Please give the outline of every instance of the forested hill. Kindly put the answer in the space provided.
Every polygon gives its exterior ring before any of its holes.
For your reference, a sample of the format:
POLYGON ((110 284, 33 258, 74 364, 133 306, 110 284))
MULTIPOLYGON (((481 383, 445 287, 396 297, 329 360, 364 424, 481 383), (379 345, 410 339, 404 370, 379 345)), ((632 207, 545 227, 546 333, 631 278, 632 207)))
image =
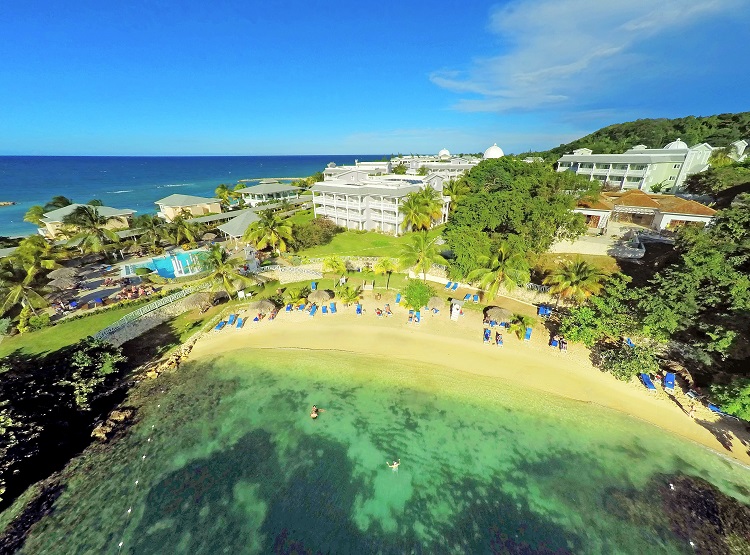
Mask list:
POLYGON ((590 148, 596 153, 619 153, 641 143, 651 148, 660 148, 679 137, 689 145, 706 142, 715 147, 726 147, 734 141, 741 139, 750 139, 750 111, 732 114, 724 114, 702 117, 691 116, 673 119, 641 119, 634 121, 611 125, 571 142, 544 152, 534 153, 549 159, 555 159, 578 148, 590 148))

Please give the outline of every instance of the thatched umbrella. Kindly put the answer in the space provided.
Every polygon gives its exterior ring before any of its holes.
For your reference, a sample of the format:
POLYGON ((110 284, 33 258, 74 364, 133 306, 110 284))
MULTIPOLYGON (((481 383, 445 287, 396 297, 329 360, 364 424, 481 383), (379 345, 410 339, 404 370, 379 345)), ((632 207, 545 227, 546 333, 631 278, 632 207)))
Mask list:
POLYGON ((202 235, 202 240, 207 241, 213 241, 217 236, 216 234, 211 232, 207 232, 202 235))
POLYGON ((331 291, 319 289, 311 292, 308 296, 308 300, 313 303, 321 304, 326 302, 333 298, 331 291))
POLYGON ((264 299, 254 302, 249 305, 249 309, 252 311, 257 311, 263 313, 270 312, 276 309, 275 304, 271 301, 267 299, 264 299))
POLYGON ((506 309, 499 307, 495 306, 491 306, 486 309, 485 314, 486 317, 497 322, 501 322, 508 321, 512 318, 512 312, 506 309))
POLYGON ((49 282, 48 285, 57 289, 69 289, 73 288, 76 284, 77 280, 71 277, 64 278, 60 278, 54 279, 49 282))
POLYGON ((52 292, 45 295, 45 299, 51 302, 55 302, 63 300, 67 298, 71 295, 68 291, 58 290, 52 292))
POLYGON ((70 278, 76 276, 80 273, 79 269, 67 267, 63 267, 54 270, 48 273, 47 277, 51 279, 66 278, 70 278))
POLYGON ((427 305, 429 309, 438 309, 438 310, 444 306, 445 306, 445 300, 439 297, 435 296, 430 298, 427 305))

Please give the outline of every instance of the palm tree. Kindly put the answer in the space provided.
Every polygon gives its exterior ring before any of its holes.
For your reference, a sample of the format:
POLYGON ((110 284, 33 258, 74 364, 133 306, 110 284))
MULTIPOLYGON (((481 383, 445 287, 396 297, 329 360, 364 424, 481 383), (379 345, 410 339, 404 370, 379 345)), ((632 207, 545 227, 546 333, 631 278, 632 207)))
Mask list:
POLYGON ((73 204, 73 200, 61 195, 53 197, 43 208, 44 212, 49 212, 73 204))
POLYGON ((608 275, 593 265, 578 258, 576 260, 563 263, 554 270, 544 279, 544 283, 551 286, 550 293, 557 295, 557 302, 562 298, 570 298, 576 303, 582 303, 590 296, 599 293, 602 287, 602 282, 608 275))
POLYGON ((358 301, 361 295, 362 291, 359 286, 346 285, 338 289, 337 294, 342 303, 346 306, 348 306, 358 301))
POLYGON ((204 269, 210 274, 199 282, 210 282, 212 291, 224 290, 231 297, 237 293, 237 284, 244 286, 256 283, 256 281, 248 277, 240 272, 240 268, 246 261, 240 257, 231 257, 227 251, 220 245, 213 245, 207 253, 202 253, 198 255, 204 269))
POLYGON ((151 214, 143 214, 135 218, 133 222, 133 228, 142 232, 138 238, 139 243, 148 245, 151 251, 156 251, 160 243, 167 235, 168 230, 163 219, 151 214))
POLYGON ((378 275, 387 275, 387 284, 386 289, 389 290, 389 285, 391 274, 397 269, 396 265, 391 258, 387 257, 382 257, 374 264, 373 271, 378 275))
POLYGON ((172 220, 167 229, 168 236, 175 245, 179 245, 185 243, 194 243, 200 231, 196 225, 190 222, 181 215, 179 215, 172 220))
POLYGON ((284 291, 284 298, 286 302, 295 305, 305 302, 310 292, 309 288, 307 286, 303 286, 298 288, 289 288, 284 291))
POLYGON ((419 193, 414 192, 407 195, 399 207, 399 212, 404 215, 404 219, 402 223, 402 229, 407 230, 414 231, 422 229, 428 229, 430 226, 430 216, 426 211, 424 202, 419 193))
POLYGON ((447 264, 446 260, 440 254, 436 240, 437 238, 430 239, 427 232, 423 231, 412 235, 411 241, 403 246, 400 259, 401 266, 407 268, 414 267, 417 271, 423 273, 423 281, 426 282, 426 275, 433 264, 447 264))
POLYGON ((469 194, 471 190, 468 181, 463 177, 456 180, 449 180, 443 188, 443 195, 450 197, 449 212, 452 213, 455 209, 456 205, 469 194))
POLYGON ((337 274, 342 277, 347 271, 346 264, 343 259, 336 255, 332 255, 324 260, 322 265, 323 267, 323 271, 337 274))
POLYGON ((470 272, 466 279, 471 280, 478 280, 479 286, 486 290, 490 299, 495 297, 502 284, 510 291, 515 286, 528 282, 530 278, 530 270, 527 260, 520 251, 512 249, 508 243, 502 242, 499 247, 497 255, 491 258, 485 256, 478 259, 482 267, 470 272))
POLYGON ((93 199, 89 201, 85 204, 92 206, 103 206, 103 201, 99 199, 93 199))
POLYGON ((532 327, 535 321, 534 318, 525 315, 519 314, 513 314, 510 321, 511 324, 510 329, 511 332, 515 332, 518 338, 520 339, 524 336, 525 331, 528 327, 532 327))
POLYGON ((423 204, 425 213, 429 216, 431 225, 433 221, 440 221, 442 216, 443 200, 442 195, 434 188, 428 185, 418 194, 423 204))
POLYGON ((78 247, 83 252, 103 252, 107 242, 119 242, 120 238, 116 233, 106 227, 114 218, 99 215, 98 207, 86 205, 79 205, 72 212, 63 218, 63 223, 68 226, 67 233, 69 237, 68 244, 78 247))
POLYGON ((53 246, 49 243, 40 235, 33 235, 21 240, 17 248, 10 257, 11 264, 24 269, 28 272, 34 270, 35 272, 42 269, 51 270, 59 267, 58 260, 60 256, 54 250, 53 246))
POLYGON ((220 199, 220 200, 223 205, 228 207, 231 203, 237 196, 235 190, 231 187, 225 184, 220 184, 215 190, 215 196, 220 199))
POLYGON ((28 210, 24 216, 24 221, 38 225, 42 225, 41 219, 44 215, 46 211, 44 207, 40 205, 34 205, 28 210))
POLYGON ((248 227, 243 237, 244 240, 253 242, 259 250, 270 246, 273 251, 279 254, 287 251, 287 241, 292 241, 292 231, 290 226, 284 224, 280 218, 271 210, 265 210, 259 213, 260 219, 248 227))
POLYGON ((12 268, 4 270, 0 276, 0 291, 2 294, 2 304, 0 307, 0 315, 5 314, 15 306, 19 305, 28 306, 35 313, 35 308, 41 308, 48 305, 41 293, 42 289, 35 282, 35 280, 38 270, 33 268, 28 271, 22 268, 14 269, 12 268))

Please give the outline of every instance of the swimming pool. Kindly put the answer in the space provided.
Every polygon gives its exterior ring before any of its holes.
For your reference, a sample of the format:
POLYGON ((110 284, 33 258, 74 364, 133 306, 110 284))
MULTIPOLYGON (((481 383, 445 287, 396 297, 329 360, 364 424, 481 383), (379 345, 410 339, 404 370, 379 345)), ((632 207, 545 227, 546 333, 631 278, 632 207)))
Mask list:
POLYGON ((198 249, 193 251, 174 252, 164 256, 152 258, 150 261, 123 266, 123 276, 134 276, 136 268, 146 267, 157 273, 160 277, 172 278, 191 275, 198 273, 204 269, 199 254, 206 251, 198 249))

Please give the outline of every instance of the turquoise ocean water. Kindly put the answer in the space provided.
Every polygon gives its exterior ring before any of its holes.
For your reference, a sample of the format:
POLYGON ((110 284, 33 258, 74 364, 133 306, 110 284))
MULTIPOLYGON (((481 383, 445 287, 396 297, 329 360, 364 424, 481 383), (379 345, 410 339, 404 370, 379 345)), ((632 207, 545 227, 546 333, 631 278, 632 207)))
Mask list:
POLYGON ((304 177, 323 170, 327 163, 350 164, 356 159, 363 160, 379 159, 381 155, 320 155, 314 156, 183 157, 100 157, 0 156, 0 201, 16 201, 16 206, 0 207, 0 235, 8 236, 27 235, 36 232, 36 227, 23 221, 23 216, 31 205, 46 203, 53 195, 63 195, 78 203, 96 199, 102 200, 105 205, 121 208, 129 208, 141 213, 156 212, 154 201, 174 193, 210 196, 220 183, 234 184, 241 179, 268 177, 304 177))
POLYGON ((674 535, 657 493, 675 472, 705 479, 747 504, 749 471, 705 449, 613 411, 509 386, 501 380, 463 375, 450 369, 335 352, 248 350, 220 355, 212 360, 188 363, 175 375, 159 378, 131 433, 113 445, 75 460, 64 492, 49 515, 33 528, 23 553, 182 553, 186 554, 297 553, 634 553, 692 553, 687 540, 674 535), (325 410, 315 422, 308 417, 312 403, 325 410), (391 471, 386 462, 401 459, 399 472, 391 471))

